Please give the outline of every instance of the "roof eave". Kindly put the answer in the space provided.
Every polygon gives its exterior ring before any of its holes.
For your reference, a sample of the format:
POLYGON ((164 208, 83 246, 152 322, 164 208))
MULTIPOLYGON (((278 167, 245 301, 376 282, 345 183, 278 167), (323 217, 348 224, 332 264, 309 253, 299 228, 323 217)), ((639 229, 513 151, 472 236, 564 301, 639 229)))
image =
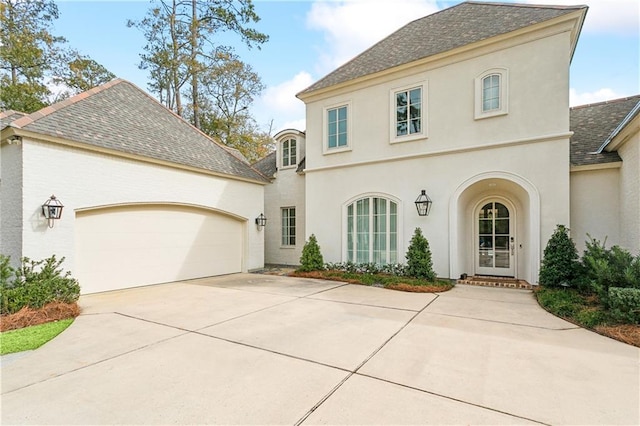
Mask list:
MULTIPOLYGON (((624 142, 628 138, 623 137, 615 139, 620 135, 628 128, 629 124, 633 122, 635 118, 639 117, 640 111, 640 102, 638 102, 621 122, 616 127, 599 148, 595 153, 601 153, 605 150, 610 151, 614 150, 624 142)), ((640 127, 640 123, 637 124, 636 130, 640 127)))

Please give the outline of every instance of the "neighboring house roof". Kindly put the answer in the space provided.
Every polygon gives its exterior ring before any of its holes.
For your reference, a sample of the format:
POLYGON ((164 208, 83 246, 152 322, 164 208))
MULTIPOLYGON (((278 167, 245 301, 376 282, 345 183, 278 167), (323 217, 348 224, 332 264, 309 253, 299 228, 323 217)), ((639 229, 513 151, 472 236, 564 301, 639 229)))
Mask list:
MULTIPOLYGON (((136 86, 122 79, 117 79, 31 114, 17 118, 7 125, 14 128, 97 147, 168 162, 229 176, 262 182, 266 179, 239 158, 209 137, 169 110, 136 86)), ((3 120, 2 128, 7 127, 3 120)))
POLYGON ((575 166, 607 163, 621 161, 617 152, 598 152, 600 147, 619 126, 640 101, 640 95, 575 107, 570 109, 570 128, 574 133, 571 139, 570 162, 575 166))
POLYGON ((260 172, 265 176, 272 179, 277 171, 276 158, 276 153, 275 151, 253 164, 253 167, 260 172))
POLYGON ((414 21, 403 27, 301 92, 298 96, 425 58, 546 21, 580 10, 586 10, 588 6, 551 6, 495 3, 466 2, 414 21))
POLYGON ((12 110, 5 110, 7 111, 0 112, 0 129, 2 129, 9 125, 11 122, 23 117, 27 115, 27 114, 20 112, 12 110))

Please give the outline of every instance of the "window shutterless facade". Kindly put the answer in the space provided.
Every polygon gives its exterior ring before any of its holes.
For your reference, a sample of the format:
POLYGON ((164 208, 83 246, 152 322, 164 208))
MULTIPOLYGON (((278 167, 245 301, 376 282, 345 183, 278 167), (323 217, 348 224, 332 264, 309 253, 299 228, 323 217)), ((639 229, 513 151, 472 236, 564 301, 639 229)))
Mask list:
POLYGON ((350 149, 350 133, 349 135, 350 120, 349 113, 350 106, 348 103, 340 105, 329 107, 324 110, 325 115, 324 120, 324 153, 329 153, 342 151, 350 149))
POLYGON ((426 95, 427 81, 423 81, 407 86, 394 88, 390 92, 390 110, 391 114, 390 131, 390 142, 393 143, 409 141, 426 137, 426 95))
POLYGON ((495 68, 486 71, 479 75, 475 80, 475 119, 481 119, 496 116, 508 114, 508 70, 504 68, 495 68))
POLYGON ((295 166, 297 162, 296 140, 292 138, 293 139, 288 139, 282 142, 281 148, 282 158, 282 167, 286 167, 295 166))
POLYGON ((281 208, 281 227, 282 231, 281 238, 281 246, 296 246, 296 212, 294 207, 288 207, 286 208, 281 208))
POLYGON ((347 260, 356 263, 367 263, 371 262, 381 264, 398 263, 398 205, 394 201, 379 197, 365 197, 348 205, 346 209, 347 216, 346 220, 347 228, 346 232, 347 246, 347 260))

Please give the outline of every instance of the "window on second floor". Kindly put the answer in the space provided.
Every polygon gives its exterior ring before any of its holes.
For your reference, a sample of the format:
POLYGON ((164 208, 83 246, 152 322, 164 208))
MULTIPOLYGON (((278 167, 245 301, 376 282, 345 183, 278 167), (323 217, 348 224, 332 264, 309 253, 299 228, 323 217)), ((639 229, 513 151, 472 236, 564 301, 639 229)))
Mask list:
POLYGON ((390 138, 390 143, 409 141, 426 137, 426 81, 421 84, 416 84, 391 90, 390 95, 391 99, 390 106, 391 111, 390 138))
POLYGON ((326 109, 326 146, 327 150, 333 150, 348 147, 348 105, 343 105, 333 108, 326 109))
POLYGON ((281 148, 282 167, 288 167, 297 165, 296 139, 288 139, 282 142, 281 148))
POLYGON ((488 70, 476 77, 475 82, 475 119, 481 119, 500 115, 504 115, 508 113, 508 70, 504 68, 497 68, 488 70))

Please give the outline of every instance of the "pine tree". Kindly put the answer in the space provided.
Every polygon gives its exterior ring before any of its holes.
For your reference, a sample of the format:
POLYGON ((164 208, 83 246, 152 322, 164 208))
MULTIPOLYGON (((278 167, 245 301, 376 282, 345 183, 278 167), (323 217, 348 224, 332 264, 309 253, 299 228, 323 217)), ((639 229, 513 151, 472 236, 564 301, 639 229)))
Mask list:
POLYGON ((420 228, 416 228, 412 238, 406 255, 407 263, 407 275, 418 278, 422 278, 431 281, 435 281, 436 275, 433 269, 432 256, 429 245, 428 240, 424 237, 420 228))
POLYGON ((562 225, 557 225, 556 229, 549 240, 544 251, 544 255, 540 271, 539 278, 540 284, 550 286, 558 286, 562 284, 573 285, 577 276, 579 265, 578 260, 579 256, 575 245, 569 234, 569 229, 562 225))
POLYGON ((301 267, 297 271, 306 272, 320 270, 324 270, 324 263, 320 248, 314 234, 312 234, 309 239, 305 244, 303 248, 302 253, 300 260, 301 267))

